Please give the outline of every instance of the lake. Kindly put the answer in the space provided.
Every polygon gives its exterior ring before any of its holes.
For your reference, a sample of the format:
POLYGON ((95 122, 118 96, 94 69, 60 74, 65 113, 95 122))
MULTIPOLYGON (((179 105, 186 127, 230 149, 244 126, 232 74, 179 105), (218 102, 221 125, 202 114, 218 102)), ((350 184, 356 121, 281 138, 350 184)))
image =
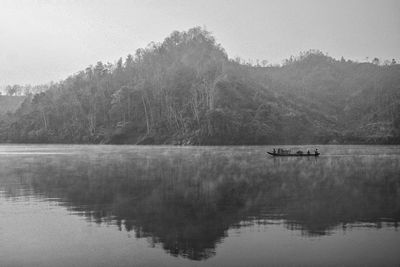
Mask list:
MULTIPOLYGON (((321 266, 398 266, 400 262, 400 146, 318 146, 321 156, 317 158, 274 158, 265 154, 273 148, 269 146, 237 147, 110 146, 82 145, 0 145, 0 266, 321 266)), ((291 148, 315 149, 314 147, 292 146, 291 148)))

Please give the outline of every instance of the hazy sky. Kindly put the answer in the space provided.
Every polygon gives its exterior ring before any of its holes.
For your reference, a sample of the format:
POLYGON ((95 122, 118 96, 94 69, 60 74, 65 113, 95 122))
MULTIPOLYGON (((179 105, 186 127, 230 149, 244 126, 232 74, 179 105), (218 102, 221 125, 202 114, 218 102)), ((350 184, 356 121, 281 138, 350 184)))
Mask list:
POLYGON ((29 83, 34 84, 58 81, 100 60, 113 63, 120 57, 134 52, 137 48, 145 47, 151 41, 160 42, 174 30, 186 30, 195 26, 203 26, 213 33, 219 43, 224 47, 231 58, 238 56, 244 59, 266 59, 272 63, 281 63, 283 59, 309 49, 319 49, 336 58, 343 57, 361 61, 375 57, 400 60, 400 0, 394 0, 209 0, 106 0, 0 0, 0 85, 29 83))

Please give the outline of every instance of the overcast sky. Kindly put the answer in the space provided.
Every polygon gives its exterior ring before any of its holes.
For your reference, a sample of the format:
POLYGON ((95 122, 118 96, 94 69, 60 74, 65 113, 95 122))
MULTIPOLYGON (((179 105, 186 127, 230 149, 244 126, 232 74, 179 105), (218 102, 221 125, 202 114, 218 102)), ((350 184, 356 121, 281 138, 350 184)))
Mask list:
POLYGON ((238 56, 244 59, 265 59, 272 63, 280 63, 291 55, 298 55, 300 51, 319 49, 336 58, 343 57, 364 62, 366 57, 400 60, 400 0, 394 0, 216 0, 130 0, 0 0, 0 85, 13 84, 37 84, 60 80, 98 61, 114 63, 119 57, 123 57, 139 48, 144 47, 151 41, 160 42, 174 30, 186 30, 195 26, 203 26, 213 34, 226 50, 230 58, 238 56))

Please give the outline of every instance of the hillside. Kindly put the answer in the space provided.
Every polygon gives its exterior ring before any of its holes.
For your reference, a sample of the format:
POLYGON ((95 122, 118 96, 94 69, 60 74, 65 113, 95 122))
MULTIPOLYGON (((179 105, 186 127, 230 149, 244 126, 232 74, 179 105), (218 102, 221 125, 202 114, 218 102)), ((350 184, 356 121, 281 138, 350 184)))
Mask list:
POLYGON ((4 115, 8 112, 14 112, 18 109, 25 98, 24 96, 4 96, 0 95, 0 116, 3 115, 4 115))
POLYGON ((399 142, 400 131, 400 65, 381 66, 370 63, 358 63, 344 60, 338 61, 319 52, 311 52, 302 55, 283 67, 270 70, 268 74, 272 81, 272 87, 282 93, 313 110, 317 110, 337 123, 335 129, 341 133, 338 137, 340 142, 351 142, 384 143, 399 142))
POLYGON ((389 66, 380 66, 369 63, 359 63, 343 60, 338 61, 317 51, 312 51, 290 59, 283 66, 275 67, 249 66, 229 59, 225 51, 208 32, 197 27, 185 32, 174 32, 160 44, 152 43, 144 49, 138 49, 134 56, 130 55, 124 60, 120 59, 115 65, 98 63, 56 84, 52 84, 46 92, 27 97, 19 109, 0 123, 0 140, 14 142, 174 144, 215 145, 246 144, 355 143, 400 143, 400 67, 397 63, 389 66))

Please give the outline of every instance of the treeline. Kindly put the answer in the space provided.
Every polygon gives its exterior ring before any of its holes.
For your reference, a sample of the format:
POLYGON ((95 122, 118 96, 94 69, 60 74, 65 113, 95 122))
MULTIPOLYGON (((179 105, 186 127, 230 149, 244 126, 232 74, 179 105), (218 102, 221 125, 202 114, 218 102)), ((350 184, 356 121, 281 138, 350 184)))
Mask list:
MULTIPOLYGON (((35 94, 47 91, 52 83, 48 84, 40 85, 35 85, 33 86, 29 84, 25 85, 20 85, 16 84, 12 85, 7 85, 4 89, 5 94, 8 96, 26 96, 31 94, 35 94)), ((1 91, 0 94, 1 96, 1 91)))
POLYGON ((380 66, 369 63, 356 63, 343 60, 337 61, 317 51, 312 51, 290 59, 282 66, 278 67, 242 64, 236 60, 230 60, 224 50, 206 30, 194 28, 184 32, 174 32, 161 43, 152 43, 144 49, 138 49, 134 55, 128 55, 124 60, 120 58, 116 64, 105 64, 100 62, 58 83, 50 84, 45 92, 34 94, 29 93, 19 109, 13 114, 3 117, 0 124, 0 139, 4 142, 101 143, 169 144, 251 144, 344 142, 350 140, 371 142, 369 138, 373 135, 373 142, 392 142, 399 138, 399 65, 380 66), (356 132, 367 126, 373 129, 365 137, 356 132))

